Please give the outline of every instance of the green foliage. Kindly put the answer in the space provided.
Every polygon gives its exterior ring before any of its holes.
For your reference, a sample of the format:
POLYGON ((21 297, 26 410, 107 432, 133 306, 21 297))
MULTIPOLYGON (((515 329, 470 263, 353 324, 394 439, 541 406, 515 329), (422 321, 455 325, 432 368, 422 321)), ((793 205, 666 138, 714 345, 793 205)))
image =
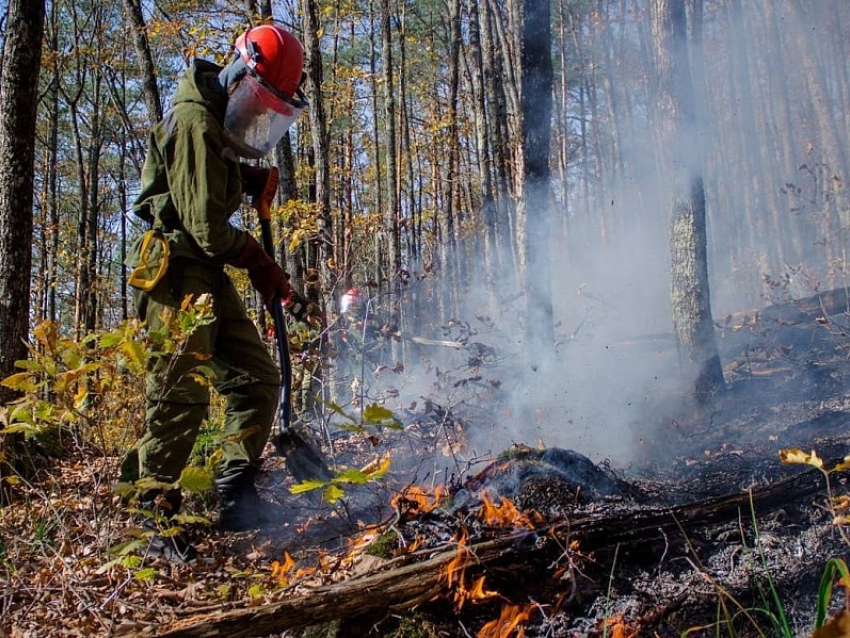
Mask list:
POLYGON ((22 433, 27 439, 44 438, 51 433, 70 432, 83 439, 97 444, 105 450, 114 449, 127 424, 138 423, 138 399, 142 394, 141 377, 146 360, 146 353, 141 341, 141 325, 135 321, 124 322, 112 331, 89 335, 79 341, 61 336, 57 324, 47 321, 36 326, 33 331, 33 341, 28 345, 29 359, 16 362, 16 367, 22 371, 3 379, 3 385, 22 394, 21 398, 13 404, 4 408, 7 425, 3 434, 22 433))
POLYGON ((814 627, 815 630, 819 629, 825 625, 832 596, 835 579, 836 574, 840 575, 840 582, 844 585, 845 589, 850 589, 850 572, 846 563, 843 559, 834 557, 827 561, 818 589, 818 595, 816 603, 816 613, 814 627))
POLYGON ((756 535, 756 544, 758 548, 758 554, 763 570, 763 577, 755 579, 755 587, 759 594, 762 607, 761 611, 770 621, 773 631, 773 635, 793 638, 794 633, 788 621, 787 617, 770 573, 762 545, 759 541, 759 531, 755 511, 755 507, 751 499, 751 518, 756 535))
POLYGON ((392 411, 376 403, 371 404, 365 407, 362 413, 362 419, 360 414, 351 414, 347 412, 334 402, 329 401, 324 403, 328 409, 342 418, 343 422, 338 424, 342 429, 358 433, 365 433, 368 426, 398 430, 404 429, 401 422, 397 419, 392 411))
MULTIPOLYGON (((61 336, 58 324, 50 321, 42 322, 33 329, 33 341, 28 344, 29 358, 14 364, 21 371, 3 379, 2 385, 21 394, 21 398, 11 405, 0 408, 0 418, 7 423, 2 435, 22 434, 28 439, 45 440, 57 434, 70 433, 80 442, 93 443, 107 453, 118 452, 126 446, 129 423, 132 435, 140 434, 145 375, 150 357, 174 357, 184 351, 190 334, 213 320, 209 299, 201 297, 193 303, 187 303, 158 330, 147 330, 139 320, 127 320, 113 329, 90 334, 79 340, 61 336)), ((193 374, 208 380, 209 368, 200 362, 193 374)))
POLYGON ((189 466, 184 468, 178 481, 178 485, 185 491, 192 493, 200 493, 212 488, 213 476, 211 472, 205 468, 189 466))
POLYGON ((365 553, 379 558, 388 559, 392 558, 398 542, 398 536, 397 532, 393 530, 389 530, 382 534, 369 545, 365 553))
POLYGON ((345 485, 361 485, 381 479, 385 476, 390 467, 390 457, 386 456, 378 462, 370 464, 366 467, 361 469, 347 469, 340 472, 327 481, 315 479, 301 482, 290 487, 290 492, 294 494, 300 494, 323 489, 323 499, 332 505, 345 496, 345 485))

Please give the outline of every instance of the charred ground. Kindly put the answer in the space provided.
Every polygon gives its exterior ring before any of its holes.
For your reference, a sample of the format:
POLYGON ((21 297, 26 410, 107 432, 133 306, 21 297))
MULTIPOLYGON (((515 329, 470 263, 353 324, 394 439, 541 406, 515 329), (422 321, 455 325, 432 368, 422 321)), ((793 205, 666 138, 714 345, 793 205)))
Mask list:
MULTIPOLYGON (((293 499, 282 460, 268 457, 263 478, 264 495, 291 508, 291 519, 273 534, 218 535, 201 528, 194 533, 205 560, 191 567, 152 562, 133 567, 103 567, 134 521, 110 490, 117 460, 76 456, 44 468, 30 485, 20 487, 18 505, 2 510, 2 634, 24 636, 57 635, 197 635, 210 629, 224 635, 335 636, 501 636, 515 619, 525 636, 678 636, 692 628, 690 635, 779 635, 783 614, 794 635, 811 635, 818 581, 828 558, 847 556, 848 545, 836 527, 822 475, 806 466, 780 464, 780 449, 816 450, 821 459, 843 459, 850 447, 850 374, 847 363, 850 344, 839 314, 826 319, 790 306, 726 319, 718 325, 729 390, 708 408, 683 410, 651 425, 657 436, 643 437, 638 460, 624 467, 591 461, 575 451, 517 446, 496 458, 470 459, 462 453, 472 418, 460 402, 452 408, 427 400, 404 413, 404 431, 382 431, 380 436, 341 434, 333 444, 336 462, 356 468, 389 451, 395 468, 385 481, 346 487, 347 497, 332 505, 304 496, 293 499), (496 509, 512 503, 519 514, 482 515, 485 500, 496 509), (219 622, 231 613, 240 632, 221 632, 219 622), (444 499, 435 499, 430 491, 440 483, 448 487, 444 499), (485 578, 477 601, 470 592, 480 576, 485 578), (287 554, 295 560, 294 568, 284 565, 287 554), (719 516, 704 516, 714 508, 723 509, 719 516), (735 617, 735 634, 724 622, 735 617)), ((215 502, 195 497, 192 511, 213 516, 215 502)), ((830 483, 835 494, 845 493, 845 478, 835 473, 830 483)), ((475 385, 483 378, 471 374, 443 383, 475 385)))

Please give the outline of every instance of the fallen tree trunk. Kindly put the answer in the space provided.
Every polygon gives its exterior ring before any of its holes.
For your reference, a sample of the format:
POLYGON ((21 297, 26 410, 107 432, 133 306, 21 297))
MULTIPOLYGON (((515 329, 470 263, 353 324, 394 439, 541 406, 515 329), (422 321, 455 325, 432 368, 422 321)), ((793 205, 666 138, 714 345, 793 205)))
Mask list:
POLYGON ((717 320, 721 326, 742 326, 756 323, 759 319, 778 320, 790 324, 809 323, 820 317, 829 317, 850 311, 850 299, 848 299, 848 288, 839 288, 821 292, 811 296, 787 301, 770 305, 758 310, 747 310, 731 314, 717 320))
MULTIPOLYGON (((568 542, 577 540, 582 551, 651 542, 694 529, 750 517, 751 510, 758 517, 825 491, 824 474, 813 469, 754 490, 663 509, 639 507, 610 516, 597 516, 555 523, 540 529, 515 532, 493 540, 472 544, 463 549, 470 577, 511 560, 518 566, 526 565, 530 554, 555 557, 563 551, 564 543, 535 543, 528 540, 552 537, 568 542)), ((435 550, 425 550, 389 561, 373 573, 329 586, 319 587, 307 594, 256 607, 247 607, 186 618, 145 633, 160 638, 228 636, 236 638, 265 636, 270 634, 391 609, 401 610, 410 608, 450 592, 446 582, 446 567, 458 557, 458 545, 449 545, 434 556, 435 550)))

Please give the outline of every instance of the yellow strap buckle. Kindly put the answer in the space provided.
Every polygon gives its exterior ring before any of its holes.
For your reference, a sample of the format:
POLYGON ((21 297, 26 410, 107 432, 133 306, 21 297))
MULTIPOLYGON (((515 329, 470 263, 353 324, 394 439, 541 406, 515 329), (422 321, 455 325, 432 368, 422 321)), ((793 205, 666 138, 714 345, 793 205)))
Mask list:
POLYGON ((154 229, 144 233, 139 251, 138 265, 132 271, 128 279, 128 284, 133 287, 144 292, 150 292, 163 277, 167 271, 170 251, 168 242, 160 229, 154 229))

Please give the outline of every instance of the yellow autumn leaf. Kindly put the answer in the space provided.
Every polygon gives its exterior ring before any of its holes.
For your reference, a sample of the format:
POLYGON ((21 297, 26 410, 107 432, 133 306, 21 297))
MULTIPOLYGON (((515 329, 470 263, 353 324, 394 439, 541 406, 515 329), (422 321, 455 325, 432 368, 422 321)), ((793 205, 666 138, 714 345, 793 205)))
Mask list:
POLYGON ((75 409, 80 410, 84 407, 88 398, 89 394, 84 384, 81 384, 76 393, 74 399, 73 404, 75 409))
POLYGON ((40 383, 37 384, 33 382, 31 374, 28 371, 11 375, 2 380, 1 385, 15 391, 26 392, 33 392, 44 384, 40 383))
POLYGON ((850 455, 844 457, 843 461, 839 462, 834 469, 836 471, 841 471, 845 470, 850 469, 850 455))
POLYGON ((850 509, 850 495, 843 494, 833 498, 833 509, 837 511, 850 509))
POLYGON ((180 487, 187 491, 195 493, 200 493, 212 487, 213 477, 210 471, 205 468, 190 466, 183 469, 179 481, 180 487))
POLYGON ((365 475, 374 478, 381 478, 386 474, 390 467, 391 460, 389 455, 385 455, 383 458, 374 460, 363 467, 360 471, 365 475))
POLYGON ((132 340, 128 340, 122 346, 122 350, 134 365, 138 366, 144 366, 146 357, 144 347, 139 342, 132 340))
POLYGON ((819 469, 823 469, 823 462, 814 450, 810 453, 806 453, 796 448, 782 449, 779 453, 780 459, 783 464, 805 464, 810 465, 819 469))

